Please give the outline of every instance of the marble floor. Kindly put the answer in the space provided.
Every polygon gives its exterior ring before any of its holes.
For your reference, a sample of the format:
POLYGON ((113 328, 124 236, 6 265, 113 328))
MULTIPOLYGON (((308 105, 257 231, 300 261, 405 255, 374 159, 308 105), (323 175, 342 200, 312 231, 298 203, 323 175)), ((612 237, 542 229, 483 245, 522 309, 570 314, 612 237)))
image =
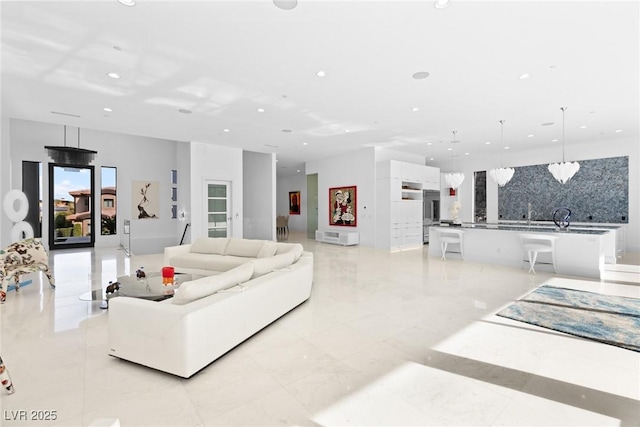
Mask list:
POLYGON ((10 396, 0 389, 0 426, 88 426, 100 419, 118 419, 121 426, 234 426, 284 425, 307 426, 640 426, 640 353, 573 337, 494 316, 501 308, 543 283, 623 296, 640 297, 640 259, 636 253, 627 257, 600 282, 542 272, 533 276, 525 270, 427 256, 427 248, 395 253, 362 247, 343 247, 319 243, 294 234, 288 241, 299 241, 315 255, 315 280, 311 299, 187 380, 107 356, 107 312, 98 303, 79 299, 83 294, 143 265, 147 271, 161 266, 161 255, 127 256, 120 249, 68 250, 51 252, 58 287, 54 291, 36 275, 31 284, 10 292, 1 312, 0 350, 15 385, 16 393, 10 396), (37 421, 37 417, 55 414, 55 421, 37 421))

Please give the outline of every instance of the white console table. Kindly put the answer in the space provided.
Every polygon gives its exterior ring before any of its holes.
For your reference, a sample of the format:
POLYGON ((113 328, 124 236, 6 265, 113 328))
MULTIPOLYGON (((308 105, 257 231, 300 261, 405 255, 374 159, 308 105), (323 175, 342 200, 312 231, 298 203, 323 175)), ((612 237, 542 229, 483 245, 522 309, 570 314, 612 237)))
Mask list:
POLYGON ((346 246, 357 245, 359 242, 359 232, 343 231, 326 231, 316 230, 315 235, 315 240, 321 242, 341 245, 346 246))

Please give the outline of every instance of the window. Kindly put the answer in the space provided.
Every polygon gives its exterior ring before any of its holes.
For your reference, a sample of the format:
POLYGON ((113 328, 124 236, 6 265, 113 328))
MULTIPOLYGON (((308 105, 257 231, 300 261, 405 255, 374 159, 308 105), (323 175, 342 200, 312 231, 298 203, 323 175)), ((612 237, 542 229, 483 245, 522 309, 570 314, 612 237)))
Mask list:
POLYGON ((100 196, 102 201, 101 206, 101 235, 113 235, 117 234, 117 223, 116 219, 117 207, 117 178, 116 180, 117 170, 115 167, 101 167, 101 194, 100 196))

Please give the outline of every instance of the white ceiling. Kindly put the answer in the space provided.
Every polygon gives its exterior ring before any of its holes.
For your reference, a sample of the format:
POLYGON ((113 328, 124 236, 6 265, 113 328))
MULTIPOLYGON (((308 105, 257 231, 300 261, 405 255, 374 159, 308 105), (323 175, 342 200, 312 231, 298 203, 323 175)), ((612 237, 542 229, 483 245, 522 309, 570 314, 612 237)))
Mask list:
POLYGON ((4 116, 183 141, 198 141, 277 153, 279 174, 295 173, 307 161, 371 146, 382 146, 425 156, 433 164, 446 168, 451 161, 452 131, 457 131, 457 154, 500 156, 505 144, 513 151, 561 144, 562 136, 562 106, 567 106, 565 146, 578 153, 580 142, 639 137, 640 14, 638 1, 454 1, 448 9, 435 9, 432 1, 324 1, 300 0, 293 10, 278 9, 271 0, 199 1, 195 2, 138 0, 134 8, 112 1, 2 1, 2 112, 4 116), (427 79, 413 79, 414 72, 430 72, 427 79), (504 120, 504 145, 500 139, 500 120, 504 120), (107 76, 110 71, 122 75, 117 81, 107 76), (326 72, 326 77, 315 76, 318 71, 326 72))

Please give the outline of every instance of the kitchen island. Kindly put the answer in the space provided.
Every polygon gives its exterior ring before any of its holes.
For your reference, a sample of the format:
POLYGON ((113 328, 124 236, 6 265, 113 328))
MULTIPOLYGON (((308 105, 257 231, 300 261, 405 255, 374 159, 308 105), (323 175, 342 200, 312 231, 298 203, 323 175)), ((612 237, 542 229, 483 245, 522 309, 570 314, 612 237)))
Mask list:
MULTIPOLYGON (((561 230, 554 226, 534 224, 507 224, 469 223, 454 227, 438 226, 430 227, 429 255, 440 257, 441 251, 438 230, 454 228, 464 231, 463 243, 465 260, 520 267, 529 262, 527 255, 521 250, 520 233, 539 233, 557 236, 555 249, 557 273, 562 274, 600 279, 604 271, 605 262, 616 263, 616 240, 615 227, 571 227, 566 230, 561 230)), ((540 271, 553 271, 550 253, 540 253, 535 267, 540 271)), ((454 253, 458 247, 452 247, 454 253)), ((447 258, 451 254, 447 250, 447 258)))

